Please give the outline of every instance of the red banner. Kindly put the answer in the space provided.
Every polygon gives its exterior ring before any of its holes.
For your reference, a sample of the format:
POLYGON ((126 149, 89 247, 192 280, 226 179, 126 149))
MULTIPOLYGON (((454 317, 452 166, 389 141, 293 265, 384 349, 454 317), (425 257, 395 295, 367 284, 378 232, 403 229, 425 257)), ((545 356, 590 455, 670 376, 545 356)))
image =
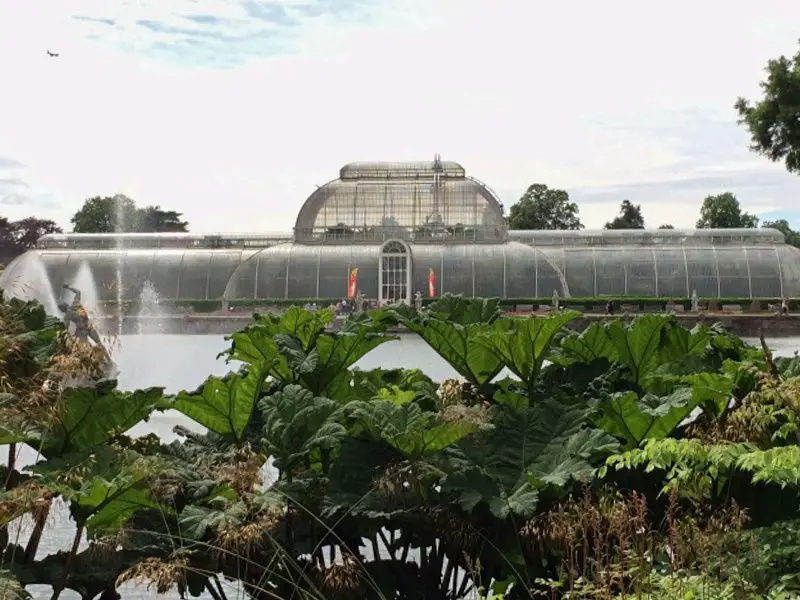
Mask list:
POLYGON ((434 270, 431 268, 429 268, 428 281, 428 297, 436 297, 436 280, 434 270))
POLYGON ((354 268, 350 273, 348 285, 347 297, 350 299, 355 298, 357 293, 357 280, 358 268, 354 268))

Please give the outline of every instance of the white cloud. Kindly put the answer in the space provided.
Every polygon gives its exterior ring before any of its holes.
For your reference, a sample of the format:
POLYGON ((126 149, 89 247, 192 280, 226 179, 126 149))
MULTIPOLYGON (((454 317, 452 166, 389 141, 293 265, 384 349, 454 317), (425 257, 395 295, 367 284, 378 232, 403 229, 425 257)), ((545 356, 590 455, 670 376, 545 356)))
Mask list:
MULTIPOLYGON (((400 2, 250 2, 234 0, 117 1, 64 0, 56 5, 39 0, 19 0, 0 7, 0 155, 24 162, 28 194, 53 195, 61 207, 46 212, 65 226, 86 196, 124 192, 137 200, 183 211, 196 231, 291 229, 298 208, 316 185, 335 177, 341 164, 354 160, 426 159, 438 151, 496 189, 509 207, 533 180, 570 190, 588 226, 599 226, 613 217, 623 197, 642 204, 648 224, 693 225, 702 196, 731 189, 749 211, 794 211, 800 180, 747 151, 747 134, 736 125, 732 104, 738 95, 755 96, 765 61, 781 53, 795 53, 800 4, 779 0, 734 9, 718 0, 699 4, 679 0, 661 8, 625 0, 610 3, 548 4, 526 0, 406 0, 400 2), (73 14, 112 22, 75 20, 73 14), (47 48, 61 53, 58 59, 46 57, 47 48)), ((25 217, 31 206, 13 204, 1 208, 11 218, 25 217)))

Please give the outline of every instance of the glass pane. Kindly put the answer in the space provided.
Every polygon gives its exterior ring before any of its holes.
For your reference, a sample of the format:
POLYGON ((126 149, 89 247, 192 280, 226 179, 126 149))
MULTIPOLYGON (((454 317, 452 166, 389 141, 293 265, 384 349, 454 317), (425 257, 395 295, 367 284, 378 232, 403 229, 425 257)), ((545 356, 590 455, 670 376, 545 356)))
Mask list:
POLYGON ((658 290, 660 296, 673 298, 684 297, 688 297, 691 291, 687 289, 686 265, 684 261, 684 255, 681 248, 660 247, 655 249, 658 278, 658 290))
POLYGON ((720 282, 720 293, 722 297, 750 297, 750 280, 748 266, 748 258, 742 247, 718 247, 716 250, 718 263, 720 282))
POLYGON ((580 248, 576 249, 564 249, 565 271, 565 275, 569 288, 571 297, 591 297, 595 296, 595 275, 593 255, 592 249, 587 249, 580 248))
POLYGON ((776 298, 781 296, 782 291, 781 282, 781 268, 779 264, 778 253, 775 248, 766 247, 760 248, 748 247, 746 252, 751 273, 752 291, 754 297, 776 298))
POLYGON ((314 247, 293 246, 289 259, 289 267, 288 298, 317 298, 317 283, 319 252, 320 248, 314 247))
POLYGON ((122 264, 122 277, 124 294, 122 295, 127 299, 138 300, 145 282, 149 280, 154 260, 154 252, 146 250, 126 250, 122 264))
POLYGON ((208 294, 208 299, 219 299, 223 297, 228 283, 236 270, 242 261, 253 255, 252 251, 243 252, 240 250, 215 250, 212 254, 209 279, 208 294))
POLYGON ((543 281, 553 274, 553 269, 546 263, 546 259, 541 252, 520 243, 509 243, 505 248, 505 288, 507 297, 520 298, 536 297, 537 293, 537 257, 538 259, 539 278, 543 281))
POLYGON ((622 248, 595 248, 594 253, 595 267, 597 287, 597 294, 600 296, 622 296, 626 294, 627 274, 622 248))
POLYGON ((192 252, 186 252, 183 259, 180 273, 179 290, 179 296, 181 299, 200 300, 206 300, 211 257, 210 253, 203 251, 196 251, 192 252))
POLYGON ((718 292, 717 267, 713 248, 695 248, 687 247, 685 250, 689 275, 690 290, 696 290, 699 297, 718 297, 718 292))
POLYGON ((473 268, 472 258, 469 246, 448 246, 443 249, 444 264, 441 275, 436 277, 440 295, 446 293, 459 294, 469 297, 473 297, 473 280, 472 276, 473 268))
POLYGON ((627 278, 627 295, 632 296, 654 296, 657 294, 656 285, 656 273, 653 253, 650 248, 643 247, 636 249, 626 248, 623 256, 626 262, 627 278))
POLYGON ((482 245, 472 247, 475 254, 474 266, 475 288, 475 295, 479 297, 501 297, 503 294, 503 277, 504 273, 503 256, 503 248, 496 245, 482 245))

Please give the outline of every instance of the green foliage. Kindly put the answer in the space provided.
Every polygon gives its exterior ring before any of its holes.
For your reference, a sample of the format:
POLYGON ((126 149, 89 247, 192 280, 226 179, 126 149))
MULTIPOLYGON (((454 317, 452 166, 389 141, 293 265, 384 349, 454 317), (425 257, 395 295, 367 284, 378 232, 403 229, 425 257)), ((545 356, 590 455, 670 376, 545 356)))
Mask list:
POLYGON ((765 221, 762 225, 763 228, 768 228, 775 229, 783 233, 786 243, 795 247, 800 248, 800 232, 794 230, 790 225, 786 219, 780 219, 773 221, 765 221))
POLYGON ((0 216, 0 265, 7 264, 17 256, 34 247, 37 241, 42 235, 54 233, 62 233, 63 231, 54 221, 31 216, 17 221, 10 222, 7 218, 0 216))
POLYGON ((224 377, 209 377, 202 387, 193 393, 181 392, 170 406, 217 434, 230 436, 239 442, 250 419, 251 414, 260 396, 266 373, 265 364, 258 363, 237 373, 231 373, 224 377))
POLYGON ((420 310, 404 307, 351 316, 334 332, 330 311, 309 312, 293 306, 280 314, 255 315, 247 328, 230 336, 226 358, 243 363, 237 372, 210 377, 196 390, 165 398, 160 388, 121 393, 113 383, 70 371, 84 352, 34 303, 2 302, 0 356, 4 366, 0 399, 0 445, 29 444, 41 453, 35 464, 23 470, 12 459, 0 472, 6 485, 0 496, 1 584, 17 597, 33 583, 72 589, 88 599, 129 579, 153 582, 159 591, 220 595, 218 578, 238 581, 249 598, 463 598, 473 591, 480 597, 615 597, 777 597, 800 590, 794 567, 798 553, 800 381, 797 357, 774 360, 715 325, 686 330, 673 315, 644 315, 630 322, 606 321, 575 332, 567 329, 579 313, 565 310, 528 318, 503 316, 499 301, 446 296, 420 310), (355 370, 354 364, 379 345, 396 339, 385 332, 399 323, 416 333, 464 379, 435 382, 417 369, 355 370), (69 552, 39 558, 37 536, 24 549, 8 541, 8 522, 29 513, 37 533, 44 532, 53 498, 65 500, 79 531, 69 552), (157 411, 174 408, 206 428, 206 434, 175 428, 181 439, 165 446, 154 435, 131 440, 125 432, 157 411), (275 482, 263 480, 267 460, 278 473, 275 482), (78 551, 82 532, 88 534, 89 549, 78 551), (504 368, 513 376, 497 380, 504 368))
POLYGON ((739 123, 745 126, 751 136, 751 150, 765 156, 773 162, 783 161, 787 170, 793 173, 800 172, 800 124, 798 124, 797 115, 800 109, 800 51, 792 57, 781 56, 768 62, 766 69, 767 75, 760 85, 764 96, 754 104, 742 97, 737 99, 735 106, 740 118, 739 123))
POLYGON ((738 200, 735 195, 729 192, 706 196, 700 209, 700 217, 696 224, 696 228, 710 228, 714 229, 727 228, 755 228, 758 224, 758 217, 742 211, 738 200))
POLYGON ((102 197, 98 196, 87 199, 81 208, 71 219, 74 233, 119 233, 184 232, 188 231, 188 222, 179 220, 182 214, 174 211, 164 211, 158 206, 149 206, 142 208, 138 208, 133 200, 121 194, 119 195, 102 197))
POLYGON ((604 229, 644 229, 644 219, 642 215, 640 205, 634 205, 628 200, 623 200, 620 206, 620 214, 611 221, 604 224, 604 229))
POLYGON ((508 221, 509 228, 515 230, 577 230, 585 228, 579 218, 579 210, 576 204, 570 201, 568 193, 562 190, 552 189, 543 184, 537 183, 531 185, 516 204, 511 206, 508 221))
POLYGON ((495 324, 502 313, 497 299, 470 299, 459 296, 447 295, 431 304, 425 312, 419 314, 412 310, 407 310, 404 314, 396 313, 400 322, 407 328, 421 337, 464 378, 477 385, 481 385, 493 379, 503 368, 502 358, 495 355, 491 347, 478 343, 479 339, 489 331, 500 332, 508 328, 508 321, 495 324))

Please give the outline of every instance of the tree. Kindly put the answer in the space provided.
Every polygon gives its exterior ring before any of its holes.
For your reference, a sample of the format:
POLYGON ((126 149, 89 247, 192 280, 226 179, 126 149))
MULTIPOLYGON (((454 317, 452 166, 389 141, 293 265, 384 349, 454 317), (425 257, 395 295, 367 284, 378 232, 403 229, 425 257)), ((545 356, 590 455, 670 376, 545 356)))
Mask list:
POLYGON ((43 235, 51 233, 63 233, 62 229, 52 220, 40 219, 36 217, 29 217, 11 223, 6 217, 0 217, 0 264, 7 264, 17 256, 34 247, 38 239, 43 235))
POLYGON ((530 186, 517 203, 511 207, 508 223, 510 229, 523 230, 577 230, 585 228, 578 217, 579 210, 575 202, 570 202, 568 193, 564 190, 552 189, 543 184, 535 183, 530 186))
POLYGON ((739 115, 739 123, 747 128, 751 136, 750 149, 774 162, 783 160, 788 171, 794 173, 800 172, 800 86, 800 51, 791 58, 783 56, 769 61, 766 68, 767 77, 759 84, 763 91, 763 98, 754 104, 742 97, 738 98, 734 106, 739 115))
POLYGON ((669 224, 663 224, 659 226, 658 229, 663 230, 673 230, 675 229, 673 225, 669 224))
POLYGON ((56 233, 63 233, 63 231, 54 221, 47 219, 42 219, 35 217, 28 217, 12 223, 14 239, 16 243, 23 251, 34 247, 39 238, 44 235, 56 233))
POLYGON ((696 226, 698 228, 755 228, 758 224, 758 217, 742 211, 738 200, 735 195, 729 192, 720 194, 707 196, 704 200, 696 226))
POLYGON ((780 219, 773 221, 765 221, 762 225, 763 228, 768 228, 775 229, 783 233, 787 244, 800 248, 800 232, 793 230, 786 219, 780 219))
POLYGON ((641 205, 634 205, 628 200, 623 200, 620 209, 620 214, 611 221, 604 224, 604 229, 644 229, 644 220, 641 211, 641 205))
POLYGON ((162 210, 160 206, 148 206, 138 210, 138 220, 137 225, 140 232, 186 232, 188 227, 188 222, 180 220, 182 214, 175 211, 168 211, 162 210))
POLYGON ((121 233, 136 232, 140 233, 161 232, 188 232, 188 222, 179 220, 182 214, 175 211, 167 211, 158 206, 149 206, 142 208, 138 208, 133 200, 123 195, 117 195, 109 197, 94 197, 87 199, 82 207, 71 219, 74 233, 121 233))

